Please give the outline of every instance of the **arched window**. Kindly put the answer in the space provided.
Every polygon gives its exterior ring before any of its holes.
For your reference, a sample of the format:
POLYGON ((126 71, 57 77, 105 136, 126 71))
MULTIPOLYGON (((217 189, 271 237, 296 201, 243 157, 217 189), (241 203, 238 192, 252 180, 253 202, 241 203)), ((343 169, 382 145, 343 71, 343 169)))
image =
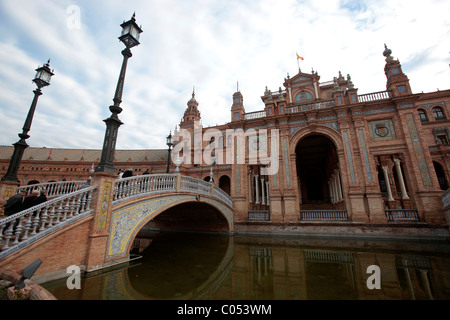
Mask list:
POLYGON ((446 177, 445 172, 441 164, 435 161, 433 161, 434 168, 436 173, 441 190, 447 190, 448 186, 447 180, 446 177))
POLYGON ((420 120, 422 123, 430 121, 428 119, 428 117, 426 111, 422 109, 418 109, 418 113, 420 118, 420 120))
POLYGON ((313 100, 313 97, 311 93, 307 91, 301 91, 303 92, 299 92, 295 97, 295 102, 302 102, 306 101, 313 100))
POLYGON ((442 120, 446 119, 446 117, 444 113, 442 108, 440 107, 435 107, 432 109, 435 120, 442 120))

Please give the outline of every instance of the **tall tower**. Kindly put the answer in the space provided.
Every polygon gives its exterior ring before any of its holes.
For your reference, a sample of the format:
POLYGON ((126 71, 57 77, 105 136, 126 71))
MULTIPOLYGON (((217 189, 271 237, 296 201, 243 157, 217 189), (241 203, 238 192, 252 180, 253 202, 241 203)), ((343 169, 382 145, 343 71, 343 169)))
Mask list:
POLYGON ((385 73, 387 78, 387 82, 386 89, 392 92, 393 96, 398 96, 407 95, 412 93, 408 77, 403 73, 401 65, 399 60, 395 60, 391 55, 392 51, 386 47, 385 43, 385 49, 383 54, 386 58, 385 73))
POLYGON ((192 97, 187 103, 187 109, 185 110, 184 115, 182 119, 180 124, 180 128, 192 127, 195 121, 199 122, 201 119, 200 111, 198 110, 198 106, 199 104, 195 98, 195 91, 193 91, 192 96, 192 97))
POLYGON ((239 90, 239 88, 237 88, 237 93, 236 91, 233 95, 233 103, 231 109, 231 122, 235 121, 244 120, 245 109, 243 103, 243 96, 239 90))

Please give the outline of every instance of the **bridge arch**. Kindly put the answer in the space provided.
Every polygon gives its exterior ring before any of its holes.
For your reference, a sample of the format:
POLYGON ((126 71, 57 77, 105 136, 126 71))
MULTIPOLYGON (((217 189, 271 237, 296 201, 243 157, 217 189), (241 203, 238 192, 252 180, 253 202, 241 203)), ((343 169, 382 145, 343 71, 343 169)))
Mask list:
POLYGON ((110 233, 107 247, 106 260, 112 260, 127 257, 129 253, 134 239, 140 230, 148 223, 159 215, 176 206, 188 203, 198 203, 210 206, 218 211, 226 221, 227 225, 227 232, 233 231, 233 211, 225 204, 209 196, 189 193, 179 193, 177 194, 160 194, 156 197, 149 197, 137 199, 124 203, 112 210, 110 233))

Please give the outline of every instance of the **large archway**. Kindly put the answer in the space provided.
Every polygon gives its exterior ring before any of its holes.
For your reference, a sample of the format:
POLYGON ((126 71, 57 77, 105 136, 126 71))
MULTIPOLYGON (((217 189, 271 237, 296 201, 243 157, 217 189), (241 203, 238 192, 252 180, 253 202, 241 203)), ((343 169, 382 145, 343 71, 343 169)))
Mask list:
POLYGON ((343 206, 343 200, 342 183, 339 168, 339 160, 336 147, 332 140, 321 134, 309 134, 301 139, 297 144, 295 151, 298 187, 299 191, 299 199, 303 210, 314 209, 336 209, 343 206))
POLYGON ((195 228, 199 231, 230 232, 233 228, 233 213, 232 209, 221 202, 207 196, 185 193, 187 194, 166 195, 135 200, 123 204, 113 211, 111 218, 111 228, 108 242, 107 255, 107 259, 117 259, 128 256, 133 241, 139 231, 146 225, 160 215, 166 215, 166 218, 160 221, 161 225, 167 225, 174 221, 180 222, 181 220, 195 222, 190 226, 195 228))
POLYGON ((166 210, 149 222, 148 225, 155 229, 177 231, 194 231, 201 232, 203 231, 228 232, 228 223, 226 219, 219 210, 209 204, 196 201, 198 202, 188 202, 177 205, 166 210))

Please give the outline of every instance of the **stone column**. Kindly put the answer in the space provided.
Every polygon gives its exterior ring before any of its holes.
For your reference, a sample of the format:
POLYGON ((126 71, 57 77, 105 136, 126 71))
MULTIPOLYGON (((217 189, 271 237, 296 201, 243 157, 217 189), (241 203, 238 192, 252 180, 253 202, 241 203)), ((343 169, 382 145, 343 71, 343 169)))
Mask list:
POLYGON ((333 203, 334 203, 334 197, 332 185, 331 180, 332 179, 328 180, 329 191, 330 195, 330 202, 333 203))
POLYGON ((249 203, 251 204, 253 200, 252 199, 252 185, 253 185, 251 176, 251 172, 249 172, 248 175, 248 182, 249 198, 249 203))
POLYGON ((265 187, 264 185, 265 183, 263 178, 260 179, 261 183, 261 191, 262 205, 263 205, 267 204, 265 202, 265 187))
POLYGON ((269 181, 265 181, 266 187, 266 199, 267 199, 266 201, 268 206, 270 205, 270 201, 269 188, 269 181))
POLYGON ((390 183, 390 182, 388 174, 388 167, 386 166, 382 166, 382 167, 384 178, 386 182, 386 186, 388 194, 388 201, 394 201, 394 197, 393 199, 390 183))
POLYGON ((397 176, 397 177, 399 181, 401 191, 402 199, 409 199, 409 197, 407 194, 406 188, 405 186, 403 177, 400 165, 400 159, 396 158, 394 159, 397 176))
POLYGON ((338 192, 340 196, 340 199, 341 201, 344 200, 344 196, 342 190, 340 175, 340 171, 337 169, 336 168, 337 180, 337 184, 338 192))
POLYGON ((117 178, 117 175, 104 172, 97 172, 93 174, 92 185, 98 186, 93 195, 92 204, 92 208, 94 212, 94 216, 89 237, 86 258, 86 265, 87 271, 93 271, 104 266, 105 262, 108 243, 112 211, 112 204, 114 189, 114 182, 117 178))
POLYGON ((254 177, 255 181, 255 195, 256 193, 255 200, 255 204, 259 204, 260 203, 259 198, 259 180, 258 182, 259 175, 255 175, 254 177))

